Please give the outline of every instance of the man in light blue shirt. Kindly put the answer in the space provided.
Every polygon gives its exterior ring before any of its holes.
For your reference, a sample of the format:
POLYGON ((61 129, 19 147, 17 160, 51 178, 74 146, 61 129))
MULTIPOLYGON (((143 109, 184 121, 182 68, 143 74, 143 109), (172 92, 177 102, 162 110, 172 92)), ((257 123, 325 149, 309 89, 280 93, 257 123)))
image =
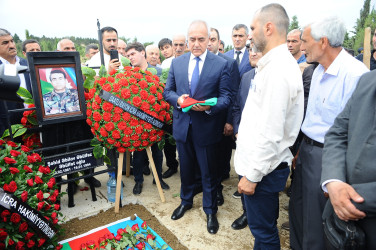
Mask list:
POLYGON ((313 73, 308 103, 307 112, 301 129, 304 134, 304 138, 299 151, 289 208, 290 226, 290 244, 293 249, 325 249, 321 215, 323 211, 326 200, 320 186, 322 152, 325 134, 332 125, 336 117, 342 110, 352 94, 361 75, 368 71, 365 66, 347 53, 342 47, 343 40, 346 30, 343 22, 336 17, 331 17, 313 23, 305 28, 302 35, 302 44, 301 48, 305 53, 307 61, 320 63, 313 73))

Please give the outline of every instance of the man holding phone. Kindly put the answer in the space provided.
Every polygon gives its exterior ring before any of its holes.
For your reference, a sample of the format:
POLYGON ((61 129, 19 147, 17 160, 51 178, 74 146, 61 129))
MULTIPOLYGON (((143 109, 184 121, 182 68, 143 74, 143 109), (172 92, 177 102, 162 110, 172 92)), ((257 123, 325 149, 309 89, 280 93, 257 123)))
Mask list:
MULTIPOLYGON (((121 60, 122 56, 118 54, 117 48, 118 44, 118 34, 116 29, 112 27, 105 27, 101 29, 102 36, 103 52, 105 68, 106 68, 107 72, 109 72, 113 69, 117 69, 122 68, 121 64, 121 60)), ((87 63, 88 68, 89 67, 93 67, 96 71, 98 75, 98 73, 101 65, 100 53, 98 53, 92 57, 87 63)))

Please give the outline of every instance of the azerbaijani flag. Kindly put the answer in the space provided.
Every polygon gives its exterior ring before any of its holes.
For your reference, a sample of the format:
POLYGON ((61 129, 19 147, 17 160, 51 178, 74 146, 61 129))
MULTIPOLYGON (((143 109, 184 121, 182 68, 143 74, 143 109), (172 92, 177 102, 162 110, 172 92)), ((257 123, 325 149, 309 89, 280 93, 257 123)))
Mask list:
POLYGON ((75 89, 77 89, 77 83, 75 69, 72 67, 63 67, 59 68, 40 68, 39 70, 40 82, 42 91, 42 95, 52 91, 53 87, 50 82, 50 72, 53 70, 58 69, 64 72, 65 72, 66 77, 69 84, 68 88, 75 89))

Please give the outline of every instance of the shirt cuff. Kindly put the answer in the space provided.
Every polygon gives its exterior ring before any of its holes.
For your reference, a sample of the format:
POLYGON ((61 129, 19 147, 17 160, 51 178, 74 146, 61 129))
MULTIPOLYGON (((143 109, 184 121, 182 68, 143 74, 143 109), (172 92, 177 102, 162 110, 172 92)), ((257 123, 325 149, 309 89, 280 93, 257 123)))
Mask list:
POLYGON ((343 182, 343 181, 336 179, 330 179, 322 183, 321 187, 324 192, 328 193, 328 191, 326 187, 326 186, 328 183, 337 181, 339 182, 343 182))

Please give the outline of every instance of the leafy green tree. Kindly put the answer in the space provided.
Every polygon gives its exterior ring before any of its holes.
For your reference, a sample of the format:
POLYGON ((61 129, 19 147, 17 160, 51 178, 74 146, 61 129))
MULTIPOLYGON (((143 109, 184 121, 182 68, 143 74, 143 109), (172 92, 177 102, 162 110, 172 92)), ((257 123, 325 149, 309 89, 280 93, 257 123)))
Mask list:
MULTIPOLYGON (((360 30, 355 34, 354 39, 353 49, 357 54, 357 49, 364 46, 364 40, 365 28, 367 27, 371 27, 371 35, 374 31, 376 27, 376 10, 374 9, 372 9, 371 13, 368 15, 364 22, 364 25, 362 29, 358 29, 360 30)), ((372 38, 371 41, 372 43, 372 38)))
POLYGON ((292 15, 292 19, 289 25, 288 32, 290 32, 292 30, 296 29, 300 29, 300 28, 297 16, 295 14, 293 17, 292 15))

